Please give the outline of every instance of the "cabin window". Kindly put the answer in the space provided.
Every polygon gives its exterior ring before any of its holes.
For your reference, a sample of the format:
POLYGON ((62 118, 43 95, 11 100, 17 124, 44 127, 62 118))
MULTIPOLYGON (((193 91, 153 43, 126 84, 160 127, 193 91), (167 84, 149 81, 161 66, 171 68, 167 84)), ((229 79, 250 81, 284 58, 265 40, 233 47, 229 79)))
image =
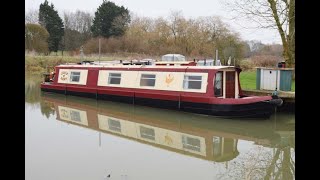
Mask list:
POLYGON ((121 125, 120 121, 115 120, 111 119, 108 119, 108 121, 109 129, 117 132, 121 132, 121 125))
POLYGON ((183 148, 191 150, 200 152, 200 140, 196 138, 190 137, 184 135, 183 134, 182 139, 183 148))
POLYGON ((121 80, 121 73, 109 73, 108 84, 120 84, 121 80))
POLYGON ((141 137, 147 139, 151 140, 155 140, 155 133, 154 129, 141 126, 140 127, 140 133, 141 137))
POLYGON ((80 72, 71 72, 70 79, 71 82, 79 82, 80 78, 80 72))
POLYGON ((214 85, 214 94, 216 97, 220 97, 223 96, 223 75, 222 73, 224 72, 217 72, 215 76, 214 85))
POLYGON ((201 89, 202 77, 203 76, 184 75, 186 76, 184 76, 183 87, 185 89, 201 89))
POLYGON ((151 87, 155 86, 156 75, 152 74, 142 74, 141 77, 140 82, 140 86, 151 86, 151 87))
POLYGON ((70 113, 70 119, 73 121, 81 122, 80 112, 71 110, 70 113))

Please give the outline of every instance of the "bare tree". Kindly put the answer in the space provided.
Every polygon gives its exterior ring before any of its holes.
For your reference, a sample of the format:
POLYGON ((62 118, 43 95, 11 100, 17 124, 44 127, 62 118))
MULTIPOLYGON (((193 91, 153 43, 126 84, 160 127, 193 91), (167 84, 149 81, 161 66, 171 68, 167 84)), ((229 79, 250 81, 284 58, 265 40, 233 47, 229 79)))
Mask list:
POLYGON ((112 26, 111 30, 110 31, 114 32, 116 34, 124 34, 125 32, 128 28, 128 22, 130 22, 130 16, 131 15, 123 13, 125 14, 121 15, 120 15, 114 18, 111 24, 112 26))
POLYGON ((230 10, 237 13, 235 17, 233 17, 237 19, 246 18, 258 24, 258 28, 272 28, 277 29, 281 38, 283 47, 283 56, 289 67, 294 66, 295 62, 295 0, 233 0, 235 1, 226 3, 230 10))
POLYGON ((178 26, 179 22, 180 22, 185 19, 184 18, 182 14, 182 11, 173 11, 170 13, 169 20, 170 24, 168 25, 171 30, 172 33, 174 37, 174 43, 176 43, 177 39, 178 31, 177 33, 178 29, 178 26))
POLYGON ((277 180, 283 179, 287 180, 291 180, 295 179, 295 161, 294 159, 295 153, 292 147, 288 146, 284 147, 274 147, 274 151, 268 148, 256 146, 252 149, 238 158, 237 160, 230 164, 228 169, 223 172, 219 172, 216 179, 261 179, 268 180, 272 179, 277 180))
POLYGON ((89 13, 78 10, 74 13, 75 12, 69 12, 65 11, 64 14, 64 19, 65 31, 64 40, 63 44, 64 44, 66 50, 74 50, 78 48, 82 45, 91 37, 91 33, 90 28, 92 24, 92 22, 93 16, 89 13))
POLYGON ((36 9, 30 9, 30 10, 25 12, 25 24, 38 24, 38 19, 39 11, 36 9))
MULTIPOLYGON (((112 46, 114 50, 135 53, 141 53, 157 55, 161 55, 169 53, 180 53, 197 58, 212 58, 214 55, 215 49, 219 49, 219 54, 222 55, 225 48, 225 56, 220 56, 221 60, 225 61, 230 55, 233 58, 241 58, 242 54, 242 42, 239 37, 239 35, 231 30, 227 24, 222 21, 219 17, 214 16, 210 17, 192 18, 185 18, 179 10, 178 12, 173 12, 166 18, 153 18, 143 17, 130 13, 131 21, 123 37, 119 37, 107 40, 104 44, 108 47, 107 51, 111 52, 112 46)), ((95 52, 96 41, 90 40, 86 45, 86 49, 92 49, 87 53, 95 52)), ((120 25, 122 28, 122 19, 116 19, 113 25, 120 25)))
POLYGON ((90 13, 77 10, 75 13, 71 12, 64 12, 64 21, 65 27, 66 29, 75 30, 81 33, 90 33, 90 28, 92 24, 92 21, 93 17, 90 13))

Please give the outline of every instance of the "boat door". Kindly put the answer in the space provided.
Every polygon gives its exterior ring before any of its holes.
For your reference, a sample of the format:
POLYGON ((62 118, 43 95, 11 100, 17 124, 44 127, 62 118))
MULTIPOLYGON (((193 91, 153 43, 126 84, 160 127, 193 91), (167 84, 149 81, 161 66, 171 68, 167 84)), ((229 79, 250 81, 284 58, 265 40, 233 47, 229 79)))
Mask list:
POLYGON ((235 72, 233 71, 227 71, 226 74, 226 98, 235 98, 235 72))

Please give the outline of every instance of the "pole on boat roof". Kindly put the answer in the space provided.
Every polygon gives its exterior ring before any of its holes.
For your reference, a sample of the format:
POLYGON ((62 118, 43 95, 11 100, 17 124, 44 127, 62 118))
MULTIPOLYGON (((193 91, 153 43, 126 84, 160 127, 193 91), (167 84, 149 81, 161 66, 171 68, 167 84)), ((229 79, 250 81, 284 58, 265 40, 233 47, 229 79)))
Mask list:
POLYGON ((101 47, 101 38, 99 38, 99 63, 100 65, 100 61, 101 47))
POLYGON ((216 61, 215 65, 217 66, 221 66, 221 61, 219 60, 218 62, 218 49, 216 49, 216 58, 215 63, 216 61))
POLYGON ((216 62, 218 59, 218 49, 216 49, 216 62))
POLYGON ((83 46, 81 46, 80 49, 80 58, 82 62, 83 60, 83 55, 84 57, 83 50, 83 46))

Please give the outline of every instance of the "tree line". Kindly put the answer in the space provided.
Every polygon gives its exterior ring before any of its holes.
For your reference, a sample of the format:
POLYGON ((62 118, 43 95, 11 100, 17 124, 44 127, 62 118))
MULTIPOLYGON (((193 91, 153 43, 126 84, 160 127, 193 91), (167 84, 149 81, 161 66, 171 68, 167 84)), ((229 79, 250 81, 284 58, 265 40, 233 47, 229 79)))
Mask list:
POLYGON ((40 4, 38 12, 34 10, 28 12, 25 16, 25 40, 26 50, 34 50, 40 53, 49 54, 47 53, 67 50, 68 51, 77 49, 89 39, 93 37, 99 37, 108 38, 114 36, 121 36, 125 33, 127 26, 130 21, 129 10, 121 6, 116 6, 113 2, 104 0, 97 10, 94 17, 90 13, 79 11, 72 13, 64 12, 62 20, 52 3, 49 6, 49 2, 46 0, 40 4), (39 46, 38 42, 47 42, 49 46, 41 48, 42 49, 36 48, 39 46), (48 36, 38 36, 39 32, 40 32, 50 35, 48 36))
POLYGON ((167 18, 160 17, 158 18, 140 17, 132 13, 126 8, 122 6, 118 6, 112 2, 104 0, 102 4, 98 7, 94 15, 84 11, 68 12, 63 12, 63 18, 60 17, 53 4, 49 5, 48 1, 46 0, 41 4, 38 11, 29 11, 25 16, 25 44, 26 50, 47 54, 51 52, 64 51, 78 53, 81 46, 84 46, 84 54, 97 54, 99 51, 99 38, 101 41, 101 53, 127 52, 154 55, 162 55, 168 53, 177 53, 196 58, 213 58, 215 54, 215 50, 218 50, 220 60, 225 61, 230 57, 237 59, 248 57, 261 53, 263 48, 264 53, 278 56, 276 52, 279 48, 272 48, 263 45, 258 48, 254 48, 250 42, 244 41, 240 38, 239 34, 233 30, 217 16, 202 17, 194 18, 185 18, 180 11, 171 12, 167 18))

